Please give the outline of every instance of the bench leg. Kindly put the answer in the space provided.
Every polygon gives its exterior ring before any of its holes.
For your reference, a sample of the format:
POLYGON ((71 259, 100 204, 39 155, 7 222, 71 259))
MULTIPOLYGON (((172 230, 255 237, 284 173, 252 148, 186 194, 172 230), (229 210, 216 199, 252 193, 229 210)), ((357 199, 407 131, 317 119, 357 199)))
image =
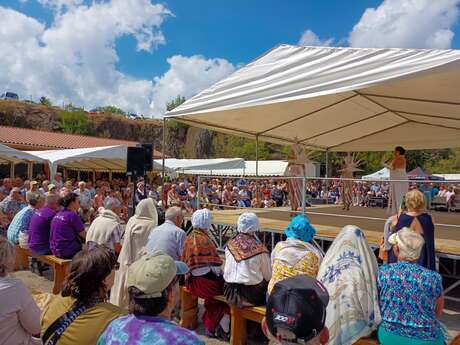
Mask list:
POLYGON ((198 325, 198 298, 189 293, 185 288, 181 288, 180 293, 181 302, 180 317, 181 319, 180 326, 189 329, 196 329, 198 325))
POLYGON ((243 317, 240 311, 235 306, 231 306, 231 330, 230 345, 246 345, 246 333, 247 321, 243 317))
POLYGON ((15 270, 23 269, 26 270, 29 268, 29 263, 28 256, 23 253, 22 251, 18 250, 16 251, 15 266, 15 270))
POLYGON ((64 265, 60 265, 54 264, 56 265, 53 265, 54 274, 54 278, 53 293, 55 294, 59 294, 62 288, 63 283, 66 275, 67 273, 68 264, 64 265))

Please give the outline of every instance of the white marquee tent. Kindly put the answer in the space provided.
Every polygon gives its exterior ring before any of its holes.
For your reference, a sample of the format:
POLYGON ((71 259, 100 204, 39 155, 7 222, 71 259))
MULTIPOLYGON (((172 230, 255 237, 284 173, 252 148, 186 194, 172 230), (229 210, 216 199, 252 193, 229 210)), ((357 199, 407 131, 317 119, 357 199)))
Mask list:
MULTIPOLYGON (((204 170, 206 171, 224 169, 240 169, 244 168, 245 164, 244 160, 240 158, 235 158, 199 159, 183 159, 169 158, 165 160, 165 165, 166 171, 171 172, 178 172, 189 173, 189 170, 204 170)), ((161 169, 162 165, 162 160, 154 160, 154 169, 161 169)))
POLYGON ((299 143, 318 150, 339 151, 377 151, 392 150, 395 145, 401 145, 408 149, 427 149, 460 147, 460 50, 382 49, 315 47, 279 45, 239 70, 167 113, 169 117, 190 125, 281 144, 299 143))
POLYGON ((11 163, 16 164, 22 162, 39 162, 41 163, 45 160, 31 153, 26 152, 15 149, 2 144, 0 144, 0 164, 7 164, 11 163))
POLYGON ((126 171, 126 165, 127 145, 118 145, 116 146, 111 146, 87 148, 57 150, 39 151, 30 151, 29 153, 49 161, 51 177, 56 174, 58 165, 62 166, 68 169, 88 171, 103 171, 122 172, 126 171))
MULTIPOLYGON (((245 166, 241 168, 227 169, 214 170, 206 169, 196 169, 187 171, 188 174, 197 175, 205 175, 228 176, 256 176, 256 161, 245 161, 245 166)), ((258 176, 285 176, 287 168, 288 162, 280 160, 269 160, 265 161, 258 161, 258 176)), ((315 166, 312 167, 315 169, 315 166)))
POLYGON ((368 175, 362 176, 362 179, 365 180, 389 180, 390 176, 390 171, 389 169, 385 167, 378 171, 368 175))

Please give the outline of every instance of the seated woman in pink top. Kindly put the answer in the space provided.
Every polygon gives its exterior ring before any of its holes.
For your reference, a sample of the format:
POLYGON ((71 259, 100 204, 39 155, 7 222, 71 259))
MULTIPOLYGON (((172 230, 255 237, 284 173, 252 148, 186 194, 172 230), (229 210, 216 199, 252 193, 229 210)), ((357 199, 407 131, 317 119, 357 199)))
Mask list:
POLYGON ((1 343, 11 345, 20 345, 41 344, 41 340, 32 336, 40 334, 40 310, 31 295, 27 288, 21 280, 16 278, 11 277, 7 274, 13 270, 15 261, 15 247, 4 237, 0 236, 0 327, 1 343))

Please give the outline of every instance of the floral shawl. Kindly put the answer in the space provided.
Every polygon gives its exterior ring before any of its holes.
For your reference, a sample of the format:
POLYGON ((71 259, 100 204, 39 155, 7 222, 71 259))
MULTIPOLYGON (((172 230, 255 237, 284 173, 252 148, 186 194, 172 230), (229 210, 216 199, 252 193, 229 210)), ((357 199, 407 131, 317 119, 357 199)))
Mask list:
POLYGON ((281 280, 298 275, 303 274, 316 278, 318 270, 324 255, 322 251, 312 243, 307 242, 294 238, 288 238, 287 240, 278 242, 271 254, 272 272, 272 277, 269 283, 268 292, 270 293, 276 283, 281 280))
POLYGON ((268 253, 268 251, 264 244, 260 242, 257 238, 250 234, 244 233, 239 233, 232 239, 228 242, 227 247, 237 263, 246 260, 255 256, 262 253, 268 253))
POLYGON ((378 301, 377 276, 378 268, 376 258, 367 241, 362 230, 354 226, 348 225, 343 228, 327 252, 319 270, 317 279, 321 281, 329 292, 330 300, 327 308, 326 325, 329 330, 330 336, 329 345, 351 345, 361 338, 368 336, 376 329, 381 320, 381 316, 378 301))
POLYGON ((222 266, 222 261, 217 252, 217 248, 204 230, 194 229, 187 237, 184 244, 182 259, 188 266, 190 270, 203 267, 212 266, 222 266))

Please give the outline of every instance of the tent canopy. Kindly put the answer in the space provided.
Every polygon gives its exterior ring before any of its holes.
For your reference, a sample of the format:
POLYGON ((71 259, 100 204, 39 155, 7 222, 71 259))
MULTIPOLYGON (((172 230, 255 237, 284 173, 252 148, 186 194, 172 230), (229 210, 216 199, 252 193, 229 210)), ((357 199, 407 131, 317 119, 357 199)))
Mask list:
POLYGON ((281 144, 299 143, 318 150, 340 151, 377 151, 392 150, 395 145, 401 145, 408 149, 428 149, 460 147, 460 54, 457 50, 340 48, 279 45, 249 64, 167 113, 169 117, 190 125, 281 144))
POLYGON ((5 145, 0 144, 0 164, 7 164, 11 163, 15 164, 26 161, 29 162, 44 162, 44 159, 37 156, 33 153, 29 153, 11 148, 5 145))
POLYGON ((362 179, 365 180, 389 180, 390 174, 390 170, 386 167, 374 173, 368 175, 362 176, 362 179))
POLYGON ((50 162, 51 177, 55 175, 57 171, 57 166, 60 165, 68 169, 93 171, 105 171, 122 172, 126 171, 126 167, 127 145, 119 145, 115 146, 111 146, 87 148, 58 150, 38 151, 29 152, 37 156, 50 162))
MULTIPOLYGON (((245 164, 244 160, 240 158, 235 158, 199 159, 181 159, 169 158, 165 160, 165 166, 168 171, 187 171, 192 169, 197 170, 204 170, 233 169, 240 169, 244 168, 245 164)), ((162 168, 162 160, 154 160, 154 168, 162 168)))
MULTIPOLYGON (((205 175, 228 176, 256 176, 256 161, 245 161, 245 165, 241 168, 225 169, 219 169, 215 170, 209 169, 195 169, 187 171, 188 174, 197 175, 205 175)), ((284 176, 286 172, 288 163, 287 161, 277 160, 269 160, 265 161, 258 161, 258 176, 284 176)))

